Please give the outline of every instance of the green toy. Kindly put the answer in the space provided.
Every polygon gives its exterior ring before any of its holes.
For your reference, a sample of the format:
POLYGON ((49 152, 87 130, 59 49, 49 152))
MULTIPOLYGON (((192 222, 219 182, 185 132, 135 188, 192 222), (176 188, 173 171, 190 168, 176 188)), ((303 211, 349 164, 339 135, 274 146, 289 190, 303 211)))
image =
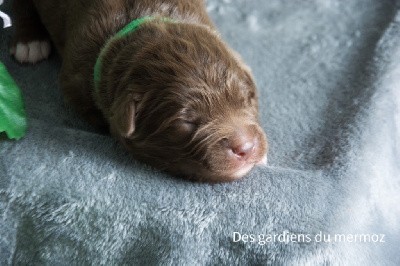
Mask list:
POLYGON ((27 127, 27 123, 22 96, 19 88, 8 72, 5 66, 0 61, 0 133, 5 132, 9 139, 19 139, 23 137, 26 133, 27 127))

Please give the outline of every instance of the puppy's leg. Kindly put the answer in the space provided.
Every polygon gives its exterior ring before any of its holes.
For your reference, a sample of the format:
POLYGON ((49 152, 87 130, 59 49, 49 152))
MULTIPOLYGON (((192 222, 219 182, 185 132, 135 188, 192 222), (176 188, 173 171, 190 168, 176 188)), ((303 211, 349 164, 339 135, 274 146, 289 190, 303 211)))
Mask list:
POLYGON ((15 27, 13 40, 10 49, 10 54, 14 56, 17 61, 21 63, 35 63, 47 58, 51 52, 51 47, 48 34, 41 22, 32 0, 13 0, 14 24, 15 27))

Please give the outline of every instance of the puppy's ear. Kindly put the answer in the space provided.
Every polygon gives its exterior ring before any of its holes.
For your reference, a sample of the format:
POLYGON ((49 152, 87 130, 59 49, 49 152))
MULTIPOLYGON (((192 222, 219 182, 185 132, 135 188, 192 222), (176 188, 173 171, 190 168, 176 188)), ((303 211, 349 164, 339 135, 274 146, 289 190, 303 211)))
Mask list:
POLYGON ((125 94, 114 100, 114 102, 111 108, 111 116, 109 120, 110 121, 110 125, 112 132, 116 133, 120 136, 126 138, 130 138, 133 134, 135 130, 136 118, 136 113, 137 107, 139 100, 138 96, 133 94, 125 94))

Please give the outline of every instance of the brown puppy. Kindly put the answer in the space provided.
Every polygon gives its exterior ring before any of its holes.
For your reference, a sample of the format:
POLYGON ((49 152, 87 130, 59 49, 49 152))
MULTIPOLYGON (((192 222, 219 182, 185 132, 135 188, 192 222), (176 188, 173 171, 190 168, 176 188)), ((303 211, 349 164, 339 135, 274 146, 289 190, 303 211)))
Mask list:
POLYGON ((14 13, 16 17, 16 28, 15 37, 10 51, 18 61, 35 63, 47 57, 50 52, 50 38, 62 58, 61 85, 65 99, 88 121, 97 126, 105 125, 116 138, 139 159, 172 173, 188 178, 211 181, 230 181, 244 176, 254 165, 264 161, 267 149, 266 137, 258 122, 258 110, 255 84, 249 69, 235 53, 221 40, 207 14, 203 0, 94 0, 90 1, 74 0, 14 0, 14 13), (132 20, 152 15, 152 19, 122 38, 110 42, 105 49, 105 43, 132 20), (94 66, 101 51, 102 57, 101 79, 96 87, 94 83, 94 66))

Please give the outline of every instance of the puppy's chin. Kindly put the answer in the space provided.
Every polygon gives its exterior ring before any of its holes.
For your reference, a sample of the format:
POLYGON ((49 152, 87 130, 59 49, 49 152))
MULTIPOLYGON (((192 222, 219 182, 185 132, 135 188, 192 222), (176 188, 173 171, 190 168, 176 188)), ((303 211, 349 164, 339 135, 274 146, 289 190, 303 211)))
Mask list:
POLYGON ((228 181, 232 181, 240 179, 250 172, 253 168, 254 167, 258 165, 266 165, 267 163, 266 158, 267 158, 265 154, 262 158, 254 163, 252 162, 247 162, 232 170, 231 173, 227 175, 228 179, 228 181))
POLYGON ((255 166, 259 166, 266 165, 267 158, 265 150, 260 150, 260 154, 256 155, 252 158, 246 161, 233 161, 229 158, 225 158, 214 165, 211 169, 198 162, 194 161, 181 161, 181 163, 172 169, 171 173, 176 174, 183 178, 188 179, 204 182, 216 183, 223 182, 231 182, 236 181, 241 179, 249 173, 255 166))
POLYGON ((236 165, 226 170, 222 174, 218 175, 210 175, 209 180, 212 182, 227 182, 236 181, 242 178, 250 172, 255 166, 260 165, 266 165, 266 155, 265 155, 255 162, 244 162, 236 165))
POLYGON ((212 172, 208 171, 198 171, 197 175, 199 176, 193 178, 200 181, 215 183, 224 182, 231 182, 236 181, 241 179, 246 175, 253 169, 256 164, 252 163, 248 163, 244 164, 239 167, 232 169, 228 169, 225 171, 217 174, 217 173, 212 172), (201 173, 202 172, 202 174, 198 174, 201 173))

